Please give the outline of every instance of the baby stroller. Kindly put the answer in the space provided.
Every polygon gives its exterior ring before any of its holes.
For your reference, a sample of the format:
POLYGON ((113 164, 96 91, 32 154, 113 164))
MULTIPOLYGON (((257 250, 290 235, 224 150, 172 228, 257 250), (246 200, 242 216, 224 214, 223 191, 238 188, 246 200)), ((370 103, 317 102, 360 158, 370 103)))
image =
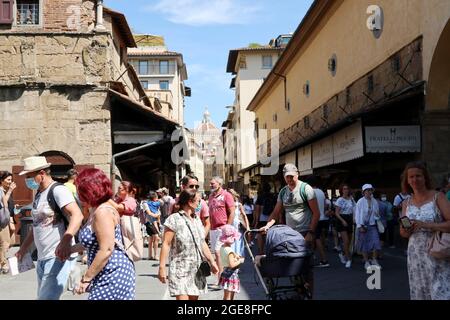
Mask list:
MULTIPOLYGON (((304 238, 301 234, 286 225, 275 225, 268 230, 265 247, 265 256, 257 256, 256 260, 252 253, 245 236, 243 237, 246 247, 255 267, 256 272, 268 298, 272 300, 280 300, 287 299, 304 300, 313 298, 305 280, 311 266, 312 251, 307 248, 304 238)), ((256 229, 245 232, 260 232, 256 229)))

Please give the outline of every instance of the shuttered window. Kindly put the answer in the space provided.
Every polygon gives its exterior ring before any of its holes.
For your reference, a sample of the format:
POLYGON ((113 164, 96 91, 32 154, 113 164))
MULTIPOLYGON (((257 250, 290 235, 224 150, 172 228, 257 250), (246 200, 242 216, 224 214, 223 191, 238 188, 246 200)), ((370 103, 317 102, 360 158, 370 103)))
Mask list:
POLYGON ((13 20, 13 0, 0 0, 0 24, 11 24, 13 20))

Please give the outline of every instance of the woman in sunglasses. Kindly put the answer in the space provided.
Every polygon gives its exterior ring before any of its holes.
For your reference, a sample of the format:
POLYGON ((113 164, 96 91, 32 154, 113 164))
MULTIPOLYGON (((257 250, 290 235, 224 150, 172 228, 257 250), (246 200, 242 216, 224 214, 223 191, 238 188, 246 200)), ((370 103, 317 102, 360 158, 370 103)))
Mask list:
MULTIPOLYGON (((207 236, 209 233, 210 227, 209 210, 208 206, 205 200, 201 199, 199 204, 197 208, 196 207, 195 212, 199 217, 204 227, 205 233, 207 236)), ((188 174, 181 179, 180 183, 180 187, 181 191, 188 190, 193 190, 198 191, 200 187, 198 180, 196 176, 192 174, 188 174)), ((169 209, 169 215, 175 212, 177 212, 179 208, 178 204, 179 196, 173 202, 169 209)))

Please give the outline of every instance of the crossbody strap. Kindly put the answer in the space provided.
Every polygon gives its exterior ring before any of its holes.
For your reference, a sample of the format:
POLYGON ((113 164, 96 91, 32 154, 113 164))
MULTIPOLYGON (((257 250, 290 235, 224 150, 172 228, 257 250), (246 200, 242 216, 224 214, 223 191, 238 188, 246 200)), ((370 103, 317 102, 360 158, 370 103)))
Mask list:
POLYGON ((182 217, 186 223, 187 226, 192 236, 193 240, 194 243, 197 250, 199 254, 201 259, 203 260, 204 259, 202 254, 195 240, 195 238, 191 229, 187 220, 187 218, 185 218, 183 213, 179 212, 179 213, 182 217))

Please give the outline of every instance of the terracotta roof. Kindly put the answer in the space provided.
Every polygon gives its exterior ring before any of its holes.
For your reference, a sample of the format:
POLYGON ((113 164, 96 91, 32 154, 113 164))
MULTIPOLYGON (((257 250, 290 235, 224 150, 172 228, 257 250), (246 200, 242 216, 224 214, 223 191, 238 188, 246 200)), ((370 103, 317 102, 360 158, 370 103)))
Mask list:
POLYGON ((119 12, 110 9, 106 7, 104 7, 104 13, 109 14, 112 18, 114 22, 115 23, 116 23, 119 30, 127 47, 130 48, 137 47, 137 46, 130 28, 125 16, 125 15, 119 12))
POLYGON ((276 47, 265 45, 266 46, 256 47, 247 47, 230 50, 228 60, 227 67, 226 71, 230 73, 235 73, 235 68, 237 59, 239 52, 244 51, 248 52, 253 51, 281 51, 285 48, 280 47, 276 47))

